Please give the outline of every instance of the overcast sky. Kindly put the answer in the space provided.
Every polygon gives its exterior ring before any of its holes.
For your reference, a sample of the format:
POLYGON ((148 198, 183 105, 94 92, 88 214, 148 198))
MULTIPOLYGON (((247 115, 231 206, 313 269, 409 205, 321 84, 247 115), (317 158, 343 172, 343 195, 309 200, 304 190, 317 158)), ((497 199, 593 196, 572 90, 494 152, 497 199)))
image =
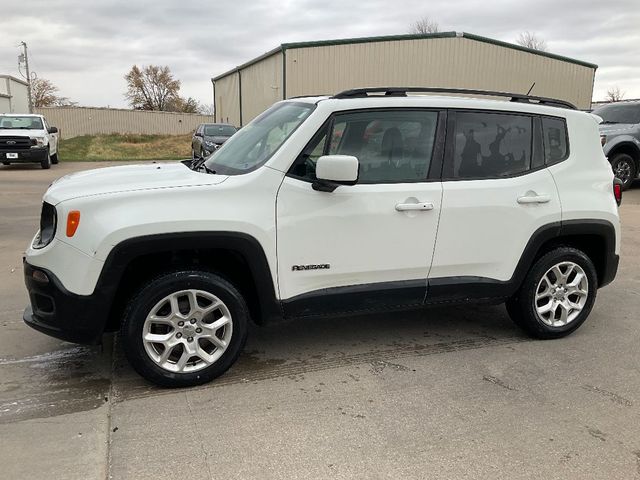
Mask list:
POLYGON ((441 31, 465 31, 513 43, 521 31, 528 30, 545 39, 550 52, 597 64, 594 99, 603 99, 609 87, 619 86, 627 98, 640 98, 640 6, 637 0, 542 0, 525 2, 512 0, 474 1, 470 0, 394 1, 382 0, 354 1, 266 0, 251 2, 219 0, 214 2, 183 0, 106 0, 95 3, 87 0, 5 1, 0 20, 0 73, 18 76, 17 61, 20 40, 28 42, 32 71, 56 83, 63 95, 82 105, 126 107, 124 75, 133 64, 167 64, 182 83, 181 95, 194 97, 202 103, 212 104, 211 78, 286 42, 409 33, 412 22, 425 15, 439 22, 441 31))

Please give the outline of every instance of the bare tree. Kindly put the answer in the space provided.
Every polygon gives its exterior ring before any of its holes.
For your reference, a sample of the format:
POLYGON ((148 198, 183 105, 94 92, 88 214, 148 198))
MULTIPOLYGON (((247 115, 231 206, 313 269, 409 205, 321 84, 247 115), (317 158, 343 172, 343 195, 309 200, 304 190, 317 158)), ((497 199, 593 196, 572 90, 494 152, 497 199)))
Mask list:
POLYGON ((49 80, 42 78, 36 78, 31 81, 31 90, 34 107, 46 107, 57 106, 74 105, 75 103, 70 101, 69 98, 58 95, 59 89, 49 80))
POLYGON ((421 18, 412 24, 411 28, 410 33, 417 34, 424 34, 435 33, 439 32, 439 24, 435 21, 426 16, 421 18))
POLYGON ((533 32, 526 31, 521 33, 516 41, 521 46, 532 49, 542 51, 547 51, 547 45, 545 40, 539 37, 533 32))
POLYGON ((201 104, 199 109, 201 114, 213 116, 215 111, 213 102, 208 104, 201 104))
POLYGON ((191 97, 185 98, 177 96, 168 101, 166 110, 168 111, 186 113, 200 113, 201 106, 197 100, 191 97))
POLYGON ((622 100, 624 96, 625 92, 622 92, 618 86, 608 88, 607 93, 605 99, 609 102, 618 102, 622 100))
POLYGON ((127 91, 125 95, 133 109, 167 111, 169 107, 176 104, 176 99, 179 99, 180 81, 174 78, 168 66, 161 66, 153 65, 143 66, 141 70, 136 64, 131 69, 124 77, 127 83, 127 91))

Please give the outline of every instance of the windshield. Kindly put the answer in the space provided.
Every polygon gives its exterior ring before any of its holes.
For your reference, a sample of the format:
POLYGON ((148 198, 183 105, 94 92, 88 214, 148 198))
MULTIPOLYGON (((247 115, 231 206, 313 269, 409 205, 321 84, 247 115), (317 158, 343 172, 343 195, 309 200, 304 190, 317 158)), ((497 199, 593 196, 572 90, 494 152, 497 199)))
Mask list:
POLYGON ((613 103, 611 104, 605 105, 595 109, 592 113, 601 117, 604 124, 614 124, 618 123, 625 124, 635 124, 640 123, 640 104, 635 103, 635 104, 630 103, 626 104, 622 103, 613 103))
POLYGON ((207 171, 227 175, 242 174, 254 170, 266 162, 309 115, 316 108, 314 104, 298 102, 278 103, 264 112, 226 141, 222 147, 206 160, 205 165, 207 171))
POLYGON ((205 125, 204 130, 204 136, 224 136, 228 137, 233 135, 236 131, 235 127, 228 125, 205 125))
POLYGON ((43 125, 41 119, 37 117, 21 116, 2 116, 0 119, 0 129, 32 129, 43 130, 43 125))

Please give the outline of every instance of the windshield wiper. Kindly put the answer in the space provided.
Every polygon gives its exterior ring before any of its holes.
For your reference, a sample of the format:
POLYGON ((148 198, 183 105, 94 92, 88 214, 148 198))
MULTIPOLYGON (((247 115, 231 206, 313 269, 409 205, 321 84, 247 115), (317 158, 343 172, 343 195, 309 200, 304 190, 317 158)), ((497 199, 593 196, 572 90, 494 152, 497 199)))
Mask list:
POLYGON ((602 122, 600 123, 602 124, 617 124, 621 122, 619 122, 606 120, 602 122))
POLYGON ((212 174, 216 174, 216 171, 213 170, 206 166, 207 165, 203 163, 201 166, 205 171, 207 173, 212 174))

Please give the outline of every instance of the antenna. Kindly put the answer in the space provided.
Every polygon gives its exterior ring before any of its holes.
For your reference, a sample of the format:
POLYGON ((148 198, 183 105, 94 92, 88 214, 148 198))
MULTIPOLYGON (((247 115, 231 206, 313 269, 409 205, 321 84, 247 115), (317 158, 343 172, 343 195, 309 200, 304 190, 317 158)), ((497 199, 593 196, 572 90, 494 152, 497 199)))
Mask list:
POLYGON ((533 82, 531 86, 526 95, 529 96, 529 95, 533 89, 536 83, 537 82, 533 82))

